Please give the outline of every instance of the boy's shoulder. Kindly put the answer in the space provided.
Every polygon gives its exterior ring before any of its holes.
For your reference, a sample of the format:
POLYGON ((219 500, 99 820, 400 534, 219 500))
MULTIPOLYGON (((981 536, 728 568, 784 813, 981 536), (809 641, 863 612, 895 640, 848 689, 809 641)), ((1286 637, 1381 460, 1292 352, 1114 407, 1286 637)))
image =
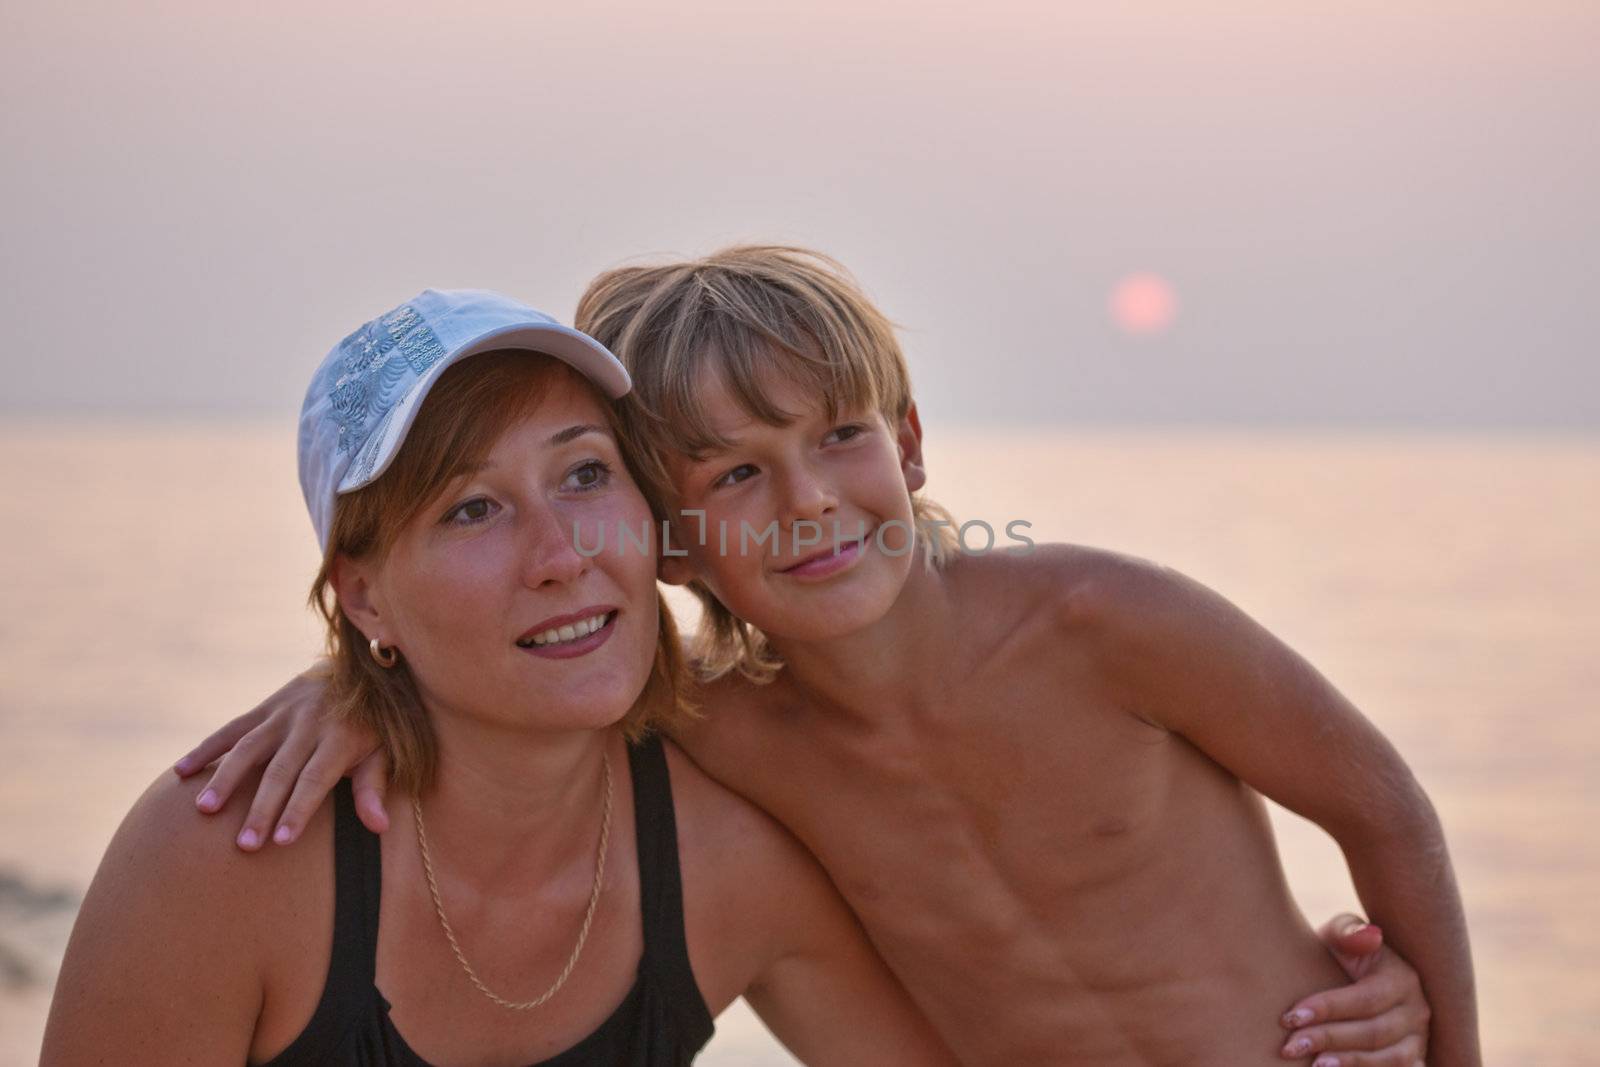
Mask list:
POLYGON ((754 682, 734 670, 713 678, 696 678, 689 699, 702 712, 696 718, 674 729, 670 738, 696 762, 704 766, 714 750, 735 739, 759 729, 785 706, 784 695, 787 691, 781 671, 776 679, 763 683, 754 682))
POLYGON ((985 621, 981 628, 1016 651, 1010 660, 1017 671, 1067 671, 1078 685, 1090 679, 1107 693, 1121 692, 1123 697, 1143 700, 1142 687, 1155 675, 1167 674, 1176 663, 1200 657, 1234 655, 1255 629, 1246 616, 1216 592, 1172 567, 1129 553, 1079 544, 1042 544, 1028 553, 1009 551, 962 558, 948 567, 966 619, 985 621))
POLYGON ((1050 626, 1079 629, 1116 622, 1117 616, 1144 609, 1151 597, 1171 596, 1185 580, 1179 572, 1147 558, 1094 546, 1066 543, 1047 543, 1028 551, 1010 550, 954 557, 946 567, 959 597, 980 606, 1005 605, 1014 611, 1045 619, 1050 626))
POLYGON ((691 700, 702 712, 697 718, 672 730, 671 738, 686 755, 715 781, 764 808, 773 809, 774 798, 769 791, 789 777, 784 767, 789 743, 808 735, 808 727, 814 725, 811 706, 794 688, 786 672, 780 669, 774 678, 758 683, 732 670, 711 680, 697 680, 691 700))
POLYGON ((1181 727, 1204 702, 1193 699, 1198 692, 1243 692, 1251 687, 1287 685, 1310 671, 1301 658, 1253 617, 1218 591, 1173 567, 1132 554, 1078 545, 1043 545, 1035 552, 1002 562, 1013 571, 1010 581, 1022 596, 1032 595, 1046 611, 1046 625, 1035 629, 1057 643, 1055 649, 1071 647, 1075 663, 1086 665, 1098 686, 1120 706, 1141 708, 1140 717, 1167 727, 1181 727))

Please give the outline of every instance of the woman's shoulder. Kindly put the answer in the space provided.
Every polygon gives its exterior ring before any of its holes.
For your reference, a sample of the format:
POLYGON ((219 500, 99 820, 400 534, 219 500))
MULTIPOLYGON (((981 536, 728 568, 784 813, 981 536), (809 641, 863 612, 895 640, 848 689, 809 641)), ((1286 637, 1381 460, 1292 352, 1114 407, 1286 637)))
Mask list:
POLYGON ((169 771, 157 777, 135 801, 110 843, 96 878, 115 899, 143 901, 144 915, 164 926, 175 943, 182 944, 224 933, 237 953, 253 953, 264 972, 276 969, 297 936, 284 931, 304 928, 307 911, 332 900, 332 800, 327 800, 292 846, 267 845, 255 852, 245 852, 235 842, 260 776, 247 777, 219 811, 206 815, 196 807, 196 799, 206 786, 206 772, 183 781, 169 771))
POLYGON ((331 902, 333 880, 306 876, 315 866, 331 867, 331 826, 325 815, 309 828, 298 844, 262 854, 246 854, 233 843, 255 783, 215 815, 205 816, 194 805, 205 781, 180 781, 169 770, 153 781, 132 806, 113 837, 80 908, 64 959, 45 1041, 46 1062, 79 1062, 114 1046, 125 1050, 124 1063, 157 1062, 158 1049, 182 1041, 201 1060, 243 1059, 264 1008, 284 990, 284 976, 296 967, 295 955, 315 954, 313 940, 328 937, 328 927, 314 932, 304 912, 319 891, 331 902))
POLYGON ((169 771, 158 776, 134 803, 119 828, 107 855, 124 850, 137 865, 154 867, 162 878, 185 877, 195 884, 246 892, 259 887, 266 896, 276 889, 268 884, 287 878, 304 877, 307 867, 328 865, 327 848, 317 848, 318 841, 330 847, 332 799, 326 801, 293 847, 268 845, 252 853, 239 848, 235 840, 259 786, 260 772, 243 779, 222 808, 210 815, 198 810, 197 799, 207 786, 206 771, 182 780, 169 771))
POLYGON ((746 990, 752 982, 787 945, 786 923, 793 907, 805 911, 808 902, 831 896, 831 883, 809 851, 788 830, 760 807, 712 779, 672 742, 666 740, 665 747, 671 780, 683 884, 684 919, 694 971, 713 1015, 746 990))
POLYGON ((781 866, 809 860, 811 856, 778 821, 757 805, 710 776, 674 741, 662 740, 670 775, 681 856, 685 861, 710 862, 726 866, 737 883, 737 872, 754 867, 781 866))

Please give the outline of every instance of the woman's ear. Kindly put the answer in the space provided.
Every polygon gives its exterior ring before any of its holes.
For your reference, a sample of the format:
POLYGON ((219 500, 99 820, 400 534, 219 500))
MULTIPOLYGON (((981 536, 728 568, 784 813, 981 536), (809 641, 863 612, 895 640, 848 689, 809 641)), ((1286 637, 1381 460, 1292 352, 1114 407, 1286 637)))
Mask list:
POLYGON ((330 577, 340 610, 368 639, 385 636, 382 632, 382 617, 373 581, 374 575, 369 565, 342 555, 336 555, 330 577))
POLYGON ((922 451, 922 429, 914 400, 900 421, 896 434, 901 460, 901 466, 908 492, 916 492, 926 484, 927 477, 922 451))

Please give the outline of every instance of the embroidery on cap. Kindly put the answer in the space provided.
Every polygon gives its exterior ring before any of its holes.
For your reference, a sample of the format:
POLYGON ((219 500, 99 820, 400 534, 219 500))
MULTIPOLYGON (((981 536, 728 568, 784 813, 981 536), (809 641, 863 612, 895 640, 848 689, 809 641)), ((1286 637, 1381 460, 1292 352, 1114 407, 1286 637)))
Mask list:
POLYGON ((347 452, 371 436, 372 423, 388 413, 411 376, 419 376, 446 354, 443 346, 419 313, 409 305, 402 305, 360 328, 340 342, 342 371, 329 393, 330 403, 338 424, 338 451, 347 452))
POLYGON ((416 373, 420 375, 444 355, 443 346, 419 314, 410 305, 403 305, 380 320, 387 329, 395 344, 416 373))

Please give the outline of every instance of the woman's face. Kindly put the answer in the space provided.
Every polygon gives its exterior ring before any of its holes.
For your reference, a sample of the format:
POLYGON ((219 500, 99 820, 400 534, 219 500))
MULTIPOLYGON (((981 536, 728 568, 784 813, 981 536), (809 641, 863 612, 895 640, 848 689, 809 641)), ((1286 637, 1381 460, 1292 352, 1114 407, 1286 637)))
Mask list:
POLYGON ((648 505, 628 473, 598 397, 574 374, 560 367, 535 410, 505 432, 479 469, 454 481, 407 525, 385 559, 366 573, 376 624, 361 627, 399 649, 431 714, 464 716, 488 725, 558 731, 601 728, 622 719, 647 684, 659 631, 655 556, 631 542, 618 551, 618 524, 637 532, 652 522, 648 505), (606 549, 597 555, 580 554, 573 534, 576 523, 591 554, 601 529, 606 533, 606 549))

